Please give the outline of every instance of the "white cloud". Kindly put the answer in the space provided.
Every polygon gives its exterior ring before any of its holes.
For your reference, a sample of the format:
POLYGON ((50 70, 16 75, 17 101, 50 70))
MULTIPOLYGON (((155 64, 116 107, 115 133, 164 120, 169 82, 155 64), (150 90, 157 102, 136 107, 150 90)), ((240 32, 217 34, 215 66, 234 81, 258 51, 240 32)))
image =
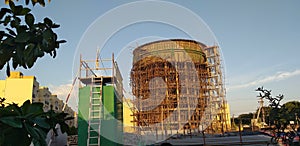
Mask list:
POLYGON ((273 75, 266 77, 265 78, 252 81, 245 84, 235 85, 227 87, 228 90, 233 90, 249 87, 254 86, 261 85, 265 83, 276 81, 282 80, 295 76, 300 75, 300 70, 294 70, 296 71, 288 72, 279 72, 273 75))
POLYGON ((62 85, 57 86, 51 85, 49 85, 49 90, 50 90, 52 94, 56 94, 60 99, 65 99, 65 97, 66 97, 68 93, 71 88, 71 84, 64 84, 62 85))
MULTIPOLYGON (((56 94, 57 95, 59 99, 64 100, 62 101, 66 102, 67 95, 68 95, 71 89, 72 85, 73 84, 64 84, 57 86, 53 85, 49 85, 48 87, 52 94, 56 94)), ((77 88, 79 87, 75 86, 69 98, 69 100, 67 104, 71 107, 72 107, 72 109, 76 111, 77 109, 77 98, 78 92, 77 88)))

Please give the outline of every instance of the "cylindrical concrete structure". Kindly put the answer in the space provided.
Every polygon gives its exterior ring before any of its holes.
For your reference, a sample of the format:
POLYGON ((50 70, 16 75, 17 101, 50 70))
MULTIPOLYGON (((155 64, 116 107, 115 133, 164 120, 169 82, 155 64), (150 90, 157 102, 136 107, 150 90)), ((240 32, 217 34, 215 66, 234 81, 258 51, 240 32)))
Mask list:
POLYGON ((204 111, 207 104, 208 90, 208 82, 209 70, 206 60, 206 56, 203 50, 207 46, 197 41, 180 39, 174 39, 170 40, 165 40, 148 43, 138 47, 133 52, 133 66, 130 73, 132 93, 136 98, 135 103, 138 110, 133 114, 136 116, 135 125, 143 127, 141 130, 151 130, 151 125, 153 130, 155 130, 157 135, 167 135, 187 129, 191 130, 192 129, 198 128, 204 111))

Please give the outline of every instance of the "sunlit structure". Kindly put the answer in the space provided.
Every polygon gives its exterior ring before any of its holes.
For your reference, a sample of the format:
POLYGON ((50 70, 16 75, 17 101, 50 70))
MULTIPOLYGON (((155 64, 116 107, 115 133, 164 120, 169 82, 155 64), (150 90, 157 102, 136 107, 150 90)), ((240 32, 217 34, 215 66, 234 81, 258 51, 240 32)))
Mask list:
POLYGON ((95 60, 84 60, 80 59, 80 73, 79 77, 80 83, 79 92, 78 115, 78 145, 83 146, 116 145, 121 145, 123 138, 123 105, 122 101, 123 97, 122 88, 122 78, 118 68, 117 64, 114 60, 113 56, 109 59, 95 60), (103 62, 104 62, 110 66, 102 66, 103 62))
POLYGON ((221 65, 219 50, 217 46, 213 46, 209 47, 202 43, 192 40, 174 39, 172 40, 164 40, 147 43, 136 48, 133 52, 133 66, 130 74, 132 93, 135 98, 134 103, 136 107, 134 114, 135 119, 134 124, 138 133, 154 137, 157 140, 164 139, 173 134, 181 133, 185 134, 187 133, 198 132, 217 126, 214 122, 221 113, 225 113, 221 105, 225 105, 225 90, 223 80, 224 80, 221 65))

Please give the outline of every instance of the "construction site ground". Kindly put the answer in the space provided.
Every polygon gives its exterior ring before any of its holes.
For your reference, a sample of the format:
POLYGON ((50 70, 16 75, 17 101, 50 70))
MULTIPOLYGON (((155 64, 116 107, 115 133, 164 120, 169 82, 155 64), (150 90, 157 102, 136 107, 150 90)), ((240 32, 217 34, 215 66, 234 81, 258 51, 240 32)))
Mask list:
MULTIPOLYGON (((258 133, 249 135, 244 135, 240 136, 236 134, 216 135, 209 135, 205 136, 205 138, 202 136, 187 136, 173 137, 169 139, 159 143, 155 144, 156 145, 164 145, 170 144, 174 146, 195 146, 199 146, 203 145, 208 146, 227 146, 238 145, 259 146, 267 146, 265 145, 272 146, 280 146, 285 145, 280 142, 277 144, 273 144, 271 143, 271 139, 272 137, 261 133, 258 133)), ((299 145, 299 138, 298 138, 294 140, 294 144, 299 145)))

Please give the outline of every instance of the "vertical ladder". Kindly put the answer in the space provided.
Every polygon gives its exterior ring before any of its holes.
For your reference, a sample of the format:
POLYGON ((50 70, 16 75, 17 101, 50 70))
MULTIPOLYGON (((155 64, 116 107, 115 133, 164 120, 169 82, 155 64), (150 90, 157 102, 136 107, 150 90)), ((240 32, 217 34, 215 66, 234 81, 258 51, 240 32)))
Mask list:
POLYGON ((100 146, 101 133, 101 120, 103 116, 102 111, 102 93, 103 77, 93 77, 91 78, 90 93, 90 97, 89 116, 88 131, 87 146, 100 146))

